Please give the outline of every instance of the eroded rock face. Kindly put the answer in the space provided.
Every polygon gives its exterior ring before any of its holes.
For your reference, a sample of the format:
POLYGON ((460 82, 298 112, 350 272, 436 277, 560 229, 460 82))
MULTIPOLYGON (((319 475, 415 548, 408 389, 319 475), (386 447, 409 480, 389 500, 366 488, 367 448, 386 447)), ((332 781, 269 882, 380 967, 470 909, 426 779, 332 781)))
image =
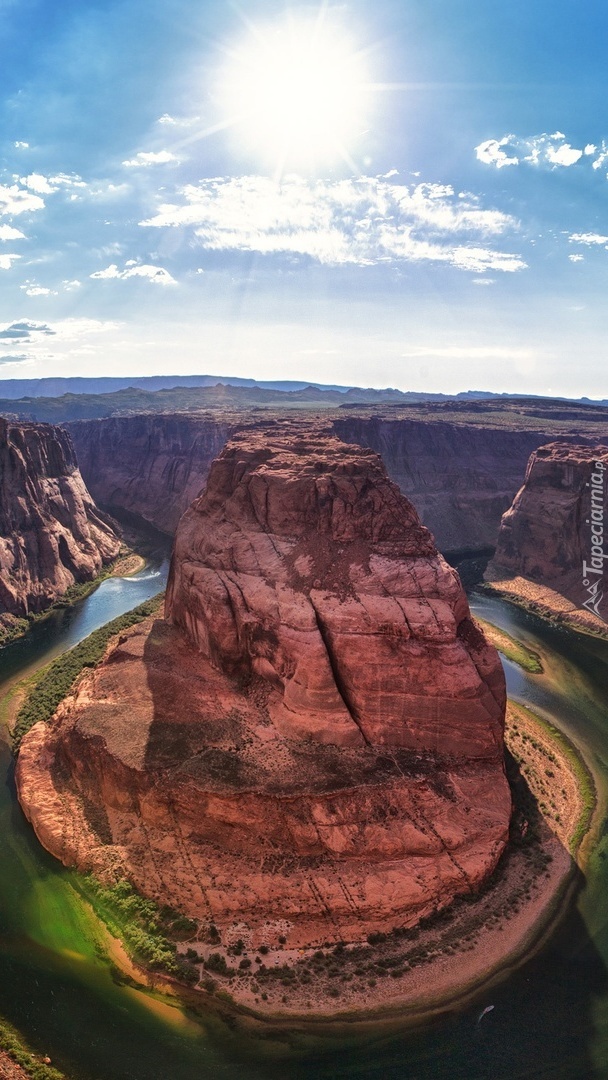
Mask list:
POLYGON ((440 423, 421 420, 347 417, 333 421, 334 432, 342 439, 370 447, 381 455, 390 476, 414 504, 422 520, 432 531, 439 549, 444 552, 477 551, 494 547, 502 515, 508 508, 521 484, 530 453, 548 438, 542 430, 513 430, 484 426, 482 414, 477 425, 444 421, 440 423))
POLYGON ((143 415, 74 422, 68 426, 76 448, 80 467, 94 498, 110 512, 126 512, 142 519, 161 531, 172 536, 183 513, 204 488, 210 465, 233 432, 235 426, 220 419, 195 418, 183 415, 143 415))
POLYGON ((121 546, 109 520, 95 505, 80 475, 69 435, 60 429, 46 424, 14 424, 0 418, 0 619, 5 615, 23 616, 41 611, 65 592, 71 584, 92 579, 99 573, 103 563, 113 559, 121 546))
MULTIPOLYGON (((608 445, 570 445, 554 442, 540 448, 531 455, 524 482, 511 507, 503 516, 495 555, 486 572, 488 582, 503 582, 507 588, 509 579, 525 579, 568 599, 575 609, 606 618, 608 609, 603 603, 605 561, 602 554, 608 555, 608 530, 606 526, 608 507, 608 445)), ((534 594, 532 599, 543 600, 542 594, 534 594)))
POLYGON ((309 945, 329 940, 363 940, 370 931, 411 924, 461 893, 476 889, 494 868, 507 840, 511 802, 503 767, 504 680, 498 656, 472 621, 458 577, 442 559, 413 508, 388 479, 377 454, 310 431, 298 436, 279 427, 234 437, 211 468, 206 493, 186 512, 178 529, 166 602, 166 619, 131 629, 63 705, 53 726, 37 725, 22 743, 17 770, 20 800, 43 843, 67 864, 126 872, 143 891, 223 928, 247 923, 259 944, 280 926, 292 945, 309 945))

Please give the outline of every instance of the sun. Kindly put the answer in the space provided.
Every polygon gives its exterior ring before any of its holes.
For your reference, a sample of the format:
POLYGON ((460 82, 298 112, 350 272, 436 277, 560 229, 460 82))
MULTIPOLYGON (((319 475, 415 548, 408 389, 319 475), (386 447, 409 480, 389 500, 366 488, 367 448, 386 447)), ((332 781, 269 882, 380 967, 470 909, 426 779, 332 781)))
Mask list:
POLYGON ((218 80, 218 92, 222 108, 251 152, 279 168, 322 165, 340 157, 349 161, 353 148, 365 127, 369 92, 369 80, 363 53, 337 25, 320 16, 315 18, 292 15, 280 23, 262 28, 250 26, 246 38, 231 51, 218 80))

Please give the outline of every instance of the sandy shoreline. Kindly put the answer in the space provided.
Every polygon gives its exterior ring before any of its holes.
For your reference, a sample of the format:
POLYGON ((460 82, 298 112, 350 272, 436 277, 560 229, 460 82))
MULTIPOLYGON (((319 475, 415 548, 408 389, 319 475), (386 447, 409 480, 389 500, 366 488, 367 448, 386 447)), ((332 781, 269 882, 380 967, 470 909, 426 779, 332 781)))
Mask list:
MULTIPOLYGON (((250 1032, 267 1032, 271 1029, 339 1034, 341 1030, 362 1033, 367 1029, 420 1027, 443 1013, 462 1008, 491 989, 542 948, 568 908, 579 882, 575 863, 555 837, 547 837, 544 849, 552 860, 537 881, 529 900, 504 921, 494 913, 498 896, 502 901, 521 888, 522 861, 513 858, 502 883, 461 915, 451 929, 468 937, 478 933, 477 941, 402 975, 397 985, 390 975, 372 989, 367 987, 359 993, 341 989, 339 998, 318 997, 314 992, 300 1008, 294 1001, 283 1001, 283 986, 264 1003, 252 989, 239 993, 223 979, 212 994, 199 988, 188 988, 168 976, 146 970, 130 958, 121 942, 107 933, 105 944, 109 958, 126 979, 198 1012, 202 1008, 227 1016, 250 1032), (472 925, 481 918, 485 924, 476 930, 472 925)), ((425 947, 438 932, 422 930, 417 947, 425 947)), ((379 959, 386 950, 374 950, 379 959)))
POLYGON ((600 618, 588 611, 577 606, 560 593, 546 586, 542 586, 522 577, 511 578, 483 583, 480 587, 486 594, 494 594, 556 625, 581 633, 608 640, 608 625, 600 618))

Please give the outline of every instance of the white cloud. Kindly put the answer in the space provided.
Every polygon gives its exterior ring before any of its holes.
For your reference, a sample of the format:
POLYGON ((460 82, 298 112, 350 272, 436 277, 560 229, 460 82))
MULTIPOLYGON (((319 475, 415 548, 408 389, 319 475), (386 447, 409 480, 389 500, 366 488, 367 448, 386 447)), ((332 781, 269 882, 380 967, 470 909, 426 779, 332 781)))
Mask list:
POLYGON ((15 148, 20 149, 28 149, 30 145, 29 143, 25 141, 18 140, 14 142, 14 144, 15 148))
POLYGON ((460 360, 474 359, 503 360, 529 360, 535 357, 536 353, 529 349, 504 347, 490 344, 479 346, 427 346, 415 347, 400 354, 405 358, 422 358, 433 357, 460 360))
POLYGON ((157 119, 158 124, 182 127, 190 127, 199 121, 200 117, 196 116, 190 117, 175 117, 167 113, 165 113, 157 119))
POLYGON ((494 165, 498 168, 515 165, 519 164, 519 160, 516 156, 511 156, 502 148, 509 145, 509 141, 515 137, 506 135, 502 140, 487 140, 476 147, 476 154, 478 159, 485 164, 494 165))
POLYGON ((93 279, 104 280, 117 279, 124 280, 132 278, 143 278, 155 284, 168 285, 177 285, 176 281, 167 270, 161 267, 146 264, 135 265, 130 261, 125 264, 125 269, 119 270, 117 264, 112 264, 104 270, 96 271, 89 276, 93 279))
POLYGON ((62 320, 56 323, 51 333, 55 334, 60 341, 78 341, 93 334, 105 333, 118 329, 120 324, 111 320, 102 320, 84 317, 80 318, 75 317, 62 320))
POLYGON ((588 246, 604 246, 608 245, 608 236, 596 233, 574 233, 569 236, 569 242, 582 244, 588 246))
POLYGON ((584 261, 584 256, 581 254, 570 254, 568 257, 569 260, 574 263, 584 261))
POLYGON ((82 282, 76 278, 72 280, 63 280, 62 285, 65 291, 74 291, 82 286, 82 282))
POLYGON ((608 146, 603 139, 599 147, 594 147, 596 154, 595 159, 592 163, 592 168, 597 171, 605 166, 608 161, 608 146))
POLYGON ((62 173, 52 176, 47 177, 38 173, 32 173, 27 176, 20 178, 20 183, 29 190, 41 195, 46 194, 51 194, 62 188, 86 188, 87 184, 81 177, 76 174, 66 174, 62 173))
POLYGON ((0 225, 0 240, 5 241, 21 239, 26 239, 25 235, 20 230, 8 225, 0 225))
POLYGON ((39 285, 35 282, 31 281, 27 281, 19 287, 30 297, 37 297, 53 295, 58 295, 56 291, 50 289, 39 285))
POLYGON ((6 354, 0 357, 0 365, 11 364, 20 364, 30 362, 33 358, 28 354, 6 354))
POLYGON ((20 254, 10 253, 0 254, 0 269, 5 270, 11 269, 13 262, 21 258, 20 254))
POLYGON ((155 152, 139 152, 135 158, 123 161, 122 164, 128 168, 147 167, 158 164, 178 163, 179 159, 173 154, 166 150, 155 152))
POLYGON ((44 201, 37 195, 32 193, 28 190, 18 186, 16 183, 9 186, 0 185, 0 213, 15 215, 26 212, 36 211, 44 208, 44 201))
POLYGON ((552 164, 568 167, 579 161, 583 155, 583 151, 571 147, 567 142, 558 147, 548 146, 545 148, 546 159, 552 164))
POLYGON ((460 269, 483 273, 490 268, 507 272, 522 269, 526 265, 518 255, 494 251, 484 243, 518 227, 515 218, 496 210, 482 209, 474 196, 456 197, 451 186, 438 184, 398 185, 381 178, 313 182, 292 175, 279 184, 260 176, 209 179, 182 189, 182 202, 161 205, 157 214, 139 224, 148 227, 191 227, 202 248, 211 251, 239 251, 304 256, 328 265, 368 265, 397 261, 442 261, 460 269))
POLYGON ((574 166, 584 158, 591 161, 593 169, 599 169, 608 158, 608 150, 604 142, 599 150, 597 145, 588 142, 583 149, 575 148, 567 141, 564 132, 557 131, 552 134, 545 133, 533 136, 521 137, 511 134, 506 135, 499 139, 490 139, 479 144, 475 149, 477 158, 480 162, 499 168, 509 165, 529 164, 537 167, 542 166, 568 168, 574 166))

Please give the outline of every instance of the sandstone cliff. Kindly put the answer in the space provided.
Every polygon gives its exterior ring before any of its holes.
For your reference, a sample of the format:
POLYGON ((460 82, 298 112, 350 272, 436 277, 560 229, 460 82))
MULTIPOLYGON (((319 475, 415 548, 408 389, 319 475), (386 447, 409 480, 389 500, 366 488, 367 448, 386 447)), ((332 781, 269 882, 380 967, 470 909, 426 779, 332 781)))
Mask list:
POLYGON ((140 415, 79 422, 68 425, 76 450, 80 469, 91 492, 98 503, 111 512, 127 512, 141 518, 163 532, 173 535, 182 514, 203 489, 211 463, 223 447, 235 426, 222 420, 194 418, 183 415, 167 416, 140 415))
POLYGON ((540 448, 531 455, 522 487, 502 519, 496 552, 486 572, 486 580, 505 591, 521 593, 521 599, 545 606, 580 622, 583 615, 591 627, 608 617, 608 605, 603 602, 605 558, 608 554, 608 537, 604 527, 606 522, 608 478, 608 444, 570 445, 554 442, 540 448))
POLYGON ((121 637, 95 672, 88 673, 49 727, 39 724, 22 741, 16 772, 21 803, 44 845, 67 864, 127 874, 140 889, 224 930, 245 926, 257 944, 285 935, 291 948, 331 940, 362 940, 370 931, 413 922, 463 892, 475 891, 494 868, 507 840, 511 801, 503 766, 504 677, 497 654, 472 621, 458 577, 443 561, 409 501, 390 483, 378 455, 311 430, 287 426, 235 436, 212 466, 206 492, 186 513, 177 532, 164 620, 138 626, 121 637))
POLYGON ((421 420, 347 417, 333 423, 334 432, 346 441, 370 447, 381 455, 390 476, 414 504, 422 520, 432 532, 439 549, 444 552, 477 551, 494 547, 501 518, 521 484, 530 453, 547 438, 541 429, 513 430, 484 426, 482 414, 477 424, 434 422, 421 420))
POLYGON ((72 583, 90 580, 98 574, 103 564, 118 554, 120 542, 106 516, 97 509, 80 475, 69 435, 63 430, 42 424, 13 424, 0 418, 0 616, 24 616, 41 611, 66 591, 72 583))

